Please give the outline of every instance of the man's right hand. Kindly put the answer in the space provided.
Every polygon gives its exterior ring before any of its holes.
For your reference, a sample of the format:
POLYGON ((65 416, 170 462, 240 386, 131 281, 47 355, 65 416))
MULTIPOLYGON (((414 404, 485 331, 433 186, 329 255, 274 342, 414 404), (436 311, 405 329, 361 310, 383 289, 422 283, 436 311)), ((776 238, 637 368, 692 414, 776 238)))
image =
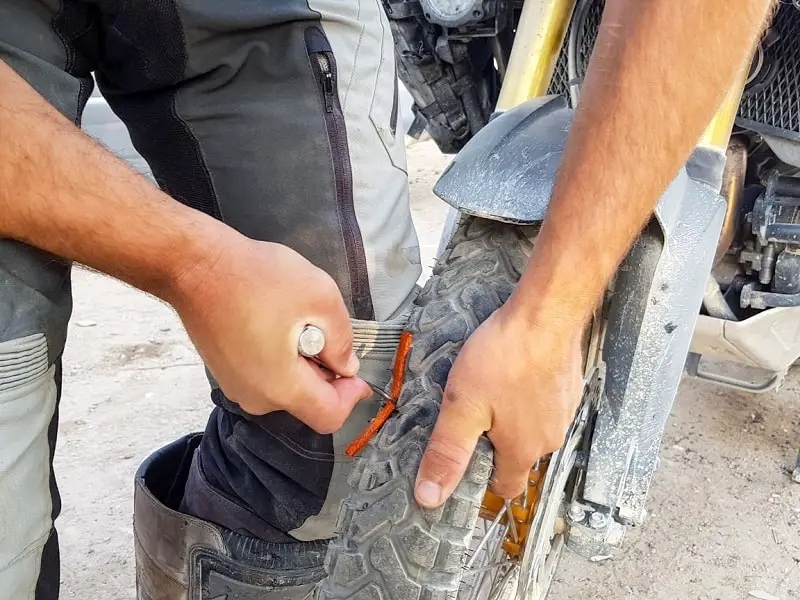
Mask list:
POLYGON ((200 355, 228 398, 253 415, 286 410, 320 433, 332 433, 340 428, 356 403, 372 393, 366 383, 356 377, 360 364, 353 351, 351 325, 341 293, 332 278, 294 251, 282 245, 254 241, 232 231, 222 235, 208 259, 192 266, 175 280, 174 292, 165 296, 178 312, 200 355), (318 358, 339 377, 335 379, 312 362, 299 355, 297 346, 300 333, 306 324, 313 324, 325 331, 326 345, 318 358))
POLYGON ((369 395, 369 386, 355 377, 359 363, 353 354, 351 326, 341 294, 331 277, 285 246, 253 241, 214 219, 175 201, 78 130, 0 59, 0 205, 0 238, 13 238, 104 272, 168 301, 178 311, 198 351, 228 397, 250 413, 261 414, 284 409, 323 434, 339 429, 357 401, 369 395), (320 357, 331 371, 324 371, 297 353, 299 333, 306 324, 315 324, 325 331, 327 344, 320 357))

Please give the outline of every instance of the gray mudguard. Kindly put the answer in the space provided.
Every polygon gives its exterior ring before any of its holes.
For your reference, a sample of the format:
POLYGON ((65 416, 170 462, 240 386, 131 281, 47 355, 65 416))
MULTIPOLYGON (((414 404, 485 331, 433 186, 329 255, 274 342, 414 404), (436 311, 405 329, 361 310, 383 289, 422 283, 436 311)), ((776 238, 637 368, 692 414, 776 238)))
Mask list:
POLYGON ((573 113, 561 96, 534 99, 496 117, 465 145, 442 175, 434 187, 434 193, 446 202, 463 213, 509 223, 526 224, 544 220, 557 169, 560 162, 573 113))
POLYGON ((726 204, 713 187, 724 162, 722 154, 713 169, 697 165, 698 157, 696 153, 666 191, 655 211, 656 218, 644 231, 621 266, 615 281, 604 348, 606 367, 605 397, 596 421, 584 487, 584 500, 616 509, 621 520, 635 524, 642 523, 647 494, 657 465, 660 442, 677 390, 725 215, 726 204), (711 185, 691 178, 687 172, 708 174, 711 185))
MULTIPOLYGON (((678 174, 657 205, 653 219, 629 253, 615 280, 604 352, 607 369, 605 397, 596 420, 584 486, 584 500, 615 510, 622 521, 640 524, 647 495, 658 460, 659 445, 676 394, 727 206, 719 191, 725 154, 698 148, 678 174)), ((543 221, 573 114, 562 98, 534 99, 494 119, 464 147, 433 189, 437 195, 461 212, 503 222, 525 224, 543 221)))

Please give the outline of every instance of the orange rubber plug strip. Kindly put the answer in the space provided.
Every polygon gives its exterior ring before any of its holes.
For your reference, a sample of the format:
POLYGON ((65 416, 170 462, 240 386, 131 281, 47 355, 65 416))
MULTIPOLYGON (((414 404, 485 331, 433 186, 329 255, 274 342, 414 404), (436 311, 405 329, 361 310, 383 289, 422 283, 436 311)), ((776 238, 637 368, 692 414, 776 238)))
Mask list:
POLYGON ((345 450, 345 454, 351 458, 356 456, 369 442, 383 426, 395 410, 403 385, 406 362, 412 343, 412 334, 405 330, 401 335, 394 361, 390 394, 394 401, 386 403, 380 411, 367 427, 345 450))

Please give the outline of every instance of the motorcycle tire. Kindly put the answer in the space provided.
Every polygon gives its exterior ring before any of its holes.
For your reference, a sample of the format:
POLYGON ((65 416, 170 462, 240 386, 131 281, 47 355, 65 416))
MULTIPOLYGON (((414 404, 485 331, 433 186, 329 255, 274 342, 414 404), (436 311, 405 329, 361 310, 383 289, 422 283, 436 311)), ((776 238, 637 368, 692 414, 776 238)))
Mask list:
POLYGON ((466 338, 510 296, 529 258, 533 229, 466 217, 461 223, 416 302, 408 327, 414 337, 398 409, 361 455, 349 482, 354 491, 342 504, 338 524, 339 537, 332 543, 326 560, 328 577, 320 586, 319 597, 326 600, 443 600, 457 597, 465 559, 493 468, 491 443, 482 438, 462 482, 444 506, 433 511, 420 508, 414 500, 414 485, 419 463, 435 423, 449 371, 466 338))

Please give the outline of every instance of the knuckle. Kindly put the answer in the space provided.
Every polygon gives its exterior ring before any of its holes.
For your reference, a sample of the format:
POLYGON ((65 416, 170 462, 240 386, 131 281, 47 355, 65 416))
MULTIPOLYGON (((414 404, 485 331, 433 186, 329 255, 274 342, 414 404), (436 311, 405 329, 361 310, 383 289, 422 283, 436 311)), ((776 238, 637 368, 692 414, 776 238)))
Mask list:
POLYGON ((320 270, 320 280, 319 284, 323 293, 332 307, 341 303, 341 293, 336 283, 332 277, 323 271, 320 270))
POLYGON ((328 309, 335 301, 337 295, 341 296, 339 289, 332 277, 320 268, 315 266, 306 273, 306 286, 309 291, 309 298, 319 306, 328 309))
POLYGON ((323 423, 321 424, 317 424, 317 426, 312 427, 318 434, 325 435, 331 435, 335 433, 338 428, 331 425, 327 423, 323 423))
POLYGON ((331 425, 333 429, 332 433, 339 431, 344 425, 348 416, 344 413, 340 413, 333 416, 331 421, 331 425))
POLYGON ((243 401, 236 401, 231 399, 231 401, 235 402, 243 411, 251 415, 256 416, 262 416, 270 412, 262 406, 256 403, 247 402, 243 401))
POLYGON ((517 473, 527 470, 536 460, 532 457, 534 453, 518 447, 514 448, 498 447, 495 451, 495 463, 499 471, 500 478, 506 473, 512 472, 517 473))
POLYGON ((332 434, 338 429, 330 419, 322 417, 324 418, 316 418, 311 422, 307 423, 313 430, 322 435, 327 435, 332 434))
POLYGON ((352 335, 349 328, 345 328, 341 331, 341 335, 337 337, 334 350, 341 356, 346 357, 352 352, 353 344, 352 335))
POLYGON ((478 395, 467 392, 461 386, 448 382, 443 397, 443 403, 453 408, 468 416, 472 415, 482 420, 486 413, 486 407, 481 401, 478 395))
POLYGON ((498 480, 492 483, 492 490, 495 494, 504 498, 514 498, 520 495, 524 490, 524 484, 520 481, 506 481, 498 480))
POLYGON ((545 452, 549 453, 554 452, 561 448, 564 443, 568 426, 561 428, 558 427, 550 429, 547 433, 541 440, 541 442, 545 452))
POLYGON ((522 455, 514 456, 509 462, 509 468, 515 473, 527 473, 541 454, 538 448, 534 451, 529 451, 522 455))
POLYGON ((508 469, 518 472, 530 467, 536 460, 541 443, 539 436, 530 436, 524 431, 516 431, 494 427, 488 435, 495 449, 495 461, 508 469))
POLYGON ((463 405, 471 402, 471 395, 466 393, 460 386, 449 380, 446 386, 443 400, 450 403, 463 405))

